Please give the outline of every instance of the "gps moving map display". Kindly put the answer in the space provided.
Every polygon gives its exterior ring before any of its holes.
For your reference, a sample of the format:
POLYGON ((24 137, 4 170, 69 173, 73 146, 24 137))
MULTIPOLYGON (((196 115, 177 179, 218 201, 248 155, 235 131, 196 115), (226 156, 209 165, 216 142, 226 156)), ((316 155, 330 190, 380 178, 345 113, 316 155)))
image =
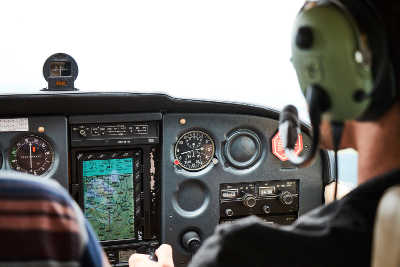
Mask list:
POLYGON ((115 158, 84 160, 81 161, 84 213, 86 217, 99 237, 100 241, 105 241, 127 239, 135 239, 135 220, 134 216, 135 212, 134 179, 134 157, 119 158, 115 158))

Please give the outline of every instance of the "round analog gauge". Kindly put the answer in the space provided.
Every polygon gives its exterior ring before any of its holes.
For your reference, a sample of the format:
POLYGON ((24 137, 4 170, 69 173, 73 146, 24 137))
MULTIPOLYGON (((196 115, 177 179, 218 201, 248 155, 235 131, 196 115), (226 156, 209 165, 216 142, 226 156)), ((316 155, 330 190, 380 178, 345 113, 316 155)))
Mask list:
POLYGON ((41 175, 47 172, 51 167, 53 163, 54 157, 54 152, 52 147, 49 142, 42 138, 34 135, 30 135, 19 138, 10 149, 8 158, 10 167, 15 170, 21 172, 29 173, 35 175, 41 175))
POLYGON ((215 152, 215 147, 214 142, 210 135, 205 132, 197 130, 193 130, 185 133, 181 136, 179 138, 175 146, 175 164, 181 166, 183 169, 191 171, 198 171, 208 166, 212 160, 214 156, 215 152))

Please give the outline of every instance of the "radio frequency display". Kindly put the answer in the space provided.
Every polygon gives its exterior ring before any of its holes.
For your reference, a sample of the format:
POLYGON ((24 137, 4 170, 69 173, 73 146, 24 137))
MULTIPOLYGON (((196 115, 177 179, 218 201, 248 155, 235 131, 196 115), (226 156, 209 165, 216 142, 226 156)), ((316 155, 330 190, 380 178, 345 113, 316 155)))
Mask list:
POLYGON ((84 203, 84 214, 91 224, 101 241, 113 240, 130 239, 135 238, 134 219, 134 196, 133 173, 133 158, 121 158, 117 159, 95 160, 87 160, 82 162, 83 193, 84 203))

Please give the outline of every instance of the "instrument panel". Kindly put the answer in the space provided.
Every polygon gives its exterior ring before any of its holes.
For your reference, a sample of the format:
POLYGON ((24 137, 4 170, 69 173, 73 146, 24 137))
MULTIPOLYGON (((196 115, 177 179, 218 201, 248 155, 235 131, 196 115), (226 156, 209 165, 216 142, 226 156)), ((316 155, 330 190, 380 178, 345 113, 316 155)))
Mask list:
MULTIPOLYGON (((30 114, 19 114, 17 109, 21 107, 21 99, 0 95, 0 102, 5 107, 0 119, 20 119, 21 127, 8 128, 0 126, 0 161, 2 169, 29 173, 41 178, 54 178, 70 192, 97 233, 111 263, 116 266, 126 266, 130 254, 136 252, 149 253, 162 243, 169 243, 174 247, 175 266, 185 266, 204 239, 211 235, 218 224, 229 223, 248 215, 259 216, 269 223, 290 224, 299 216, 322 203, 324 179, 328 179, 329 159, 321 155, 311 167, 299 170, 272 152, 280 152, 275 145, 280 143, 276 140, 278 125, 278 112, 241 105, 229 105, 208 102, 180 101, 160 96, 117 94, 108 95, 63 94, 47 96, 47 109, 42 110, 44 98, 31 95, 22 97, 32 102, 30 114)), ((302 153, 309 151, 310 137, 303 132, 302 141, 304 145, 302 153)))
MULTIPOLYGON (((237 114, 214 114, 176 113, 174 114, 164 114, 162 130, 163 141, 162 146, 164 164, 161 166, 163 194, 161 200, 161 230, 161 239, 170 242, 174 248, 174 258, 177 266, 186 266, 196 249, 198 240, 203 240, 214 232, 214 226, 223 223, 228 223, 246 216, 255 215, 270 223, 290 224, 299 216, 322 203, 323 180, 321 175, 324 164, 320 156, 310 168, 299 169, 273 154, 274 145, 279 145, 279 142, 274 142, 278 127, 278 121, 271 118, 237 114), (200 129, 208 135, 196 137, 195 140, 206 140, 210 137, 215 147, 215 152, 212 160, 198 170, 187 170, 181 167, 177 160, 176 148, 185 145, 179 150, 193 154, 193 149, 199 148, 204 142, 182 144, 182 137, 187 133, 192 133, 193 129, 200 129), (238 193, 230 198, 220 198, 227 188, 238 193), (188 242, 186 236, 192 236, 196 243, 188 242)), ((309 153, 311 140, 307 134, 302 134, 302 153, 309 153)))

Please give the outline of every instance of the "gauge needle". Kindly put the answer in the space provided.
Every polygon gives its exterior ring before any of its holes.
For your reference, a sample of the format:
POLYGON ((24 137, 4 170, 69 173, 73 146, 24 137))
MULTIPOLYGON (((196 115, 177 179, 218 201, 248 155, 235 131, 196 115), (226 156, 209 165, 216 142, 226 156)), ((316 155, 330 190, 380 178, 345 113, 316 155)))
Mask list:
POLYGON ((186 154, 192 152, 192 150, 190 150, 188 151, 179 153, 182 154, 186 154))
POLYGON ((30 165, 31 169, 33 169, 32 162, 32 143, 29 143, 30 158, 30 165))

